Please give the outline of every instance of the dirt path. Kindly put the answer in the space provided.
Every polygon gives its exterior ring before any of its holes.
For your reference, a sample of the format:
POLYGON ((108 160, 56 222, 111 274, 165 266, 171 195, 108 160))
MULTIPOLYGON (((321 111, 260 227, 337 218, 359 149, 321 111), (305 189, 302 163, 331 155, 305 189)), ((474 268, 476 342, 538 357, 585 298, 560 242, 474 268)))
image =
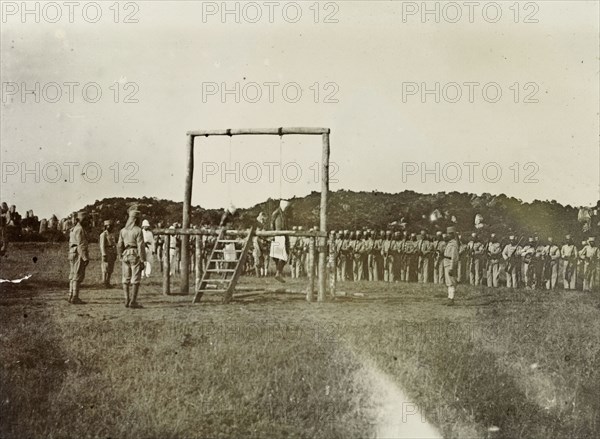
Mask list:
POLYGON ((379 439, 438 439, 443 437, 437 429, 427 421, 417 405, 409 400, 405 393, 386 374, 381 371, 370 361, 363 361, 364 365, 363 373, 366 380, 373 392, 373 401, 375 412, 375 437, 379 439))

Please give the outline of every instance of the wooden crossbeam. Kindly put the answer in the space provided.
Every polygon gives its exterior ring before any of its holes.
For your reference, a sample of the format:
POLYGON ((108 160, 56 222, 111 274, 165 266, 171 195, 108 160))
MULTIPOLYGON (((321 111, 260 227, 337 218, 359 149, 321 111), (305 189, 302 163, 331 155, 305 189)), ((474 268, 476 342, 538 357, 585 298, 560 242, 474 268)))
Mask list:
POLYGON ((224 136, 247 135, 315 135, 330 134, 330 128, 310 127, 283 127, 281 128, 258 128, 236 129, 197 130, 188 131, 186 135, 194 137, 201 136, 207 137, 212 136, 224 136))
MULTIPOLYGON (((198 235, 213 236, 217 236, 220 232, 216 230, 190 229, 154 229, 152 231, 154 235, 167 235, 171 236, 178 235, 194 236, 198 235)), ((260 237, 290 236, 305 237, 316 237, 327 238, 327 232, 315 231, 257 231, 253 234, 260 237)), ((227 235, 246 236, 249 231, 240 230, 227 230, 223 233, 227 235)))

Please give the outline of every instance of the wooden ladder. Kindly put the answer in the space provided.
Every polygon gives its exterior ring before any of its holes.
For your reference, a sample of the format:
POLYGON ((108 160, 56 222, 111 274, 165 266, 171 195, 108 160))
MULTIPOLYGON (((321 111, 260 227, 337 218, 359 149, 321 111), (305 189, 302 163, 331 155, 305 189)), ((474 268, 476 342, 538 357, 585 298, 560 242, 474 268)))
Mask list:
POLYGON ((225 304, 231 301, 236 284, 243 271, 247 254, 251 246, 256 227, 252 226, 243 242, 233 239, 225 239, 225 228, 220 230, 209 258, 201 281, 194 297, 193 303, 198 303, 205 292, 212 293, 224 293, 223 300, 225 304), (231 259, 225 260, 225 255, 229 253, 225 247, 229 245, 233 245, 235 250, 235 258, 231 259), (242 244, 242 248, 238 248, 235 244, 242 244))

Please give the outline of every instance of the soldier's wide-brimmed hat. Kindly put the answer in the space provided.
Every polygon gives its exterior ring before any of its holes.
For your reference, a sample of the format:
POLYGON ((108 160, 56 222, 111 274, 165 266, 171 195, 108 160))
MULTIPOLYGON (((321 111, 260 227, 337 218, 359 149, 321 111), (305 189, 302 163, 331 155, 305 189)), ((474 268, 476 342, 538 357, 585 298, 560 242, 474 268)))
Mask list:
POLYGON ((237 210, 237 208, 232 204, 227 208, 227 212, 229 212, 232 216, 237 210))
POLYGON ((595 237, 589 237, 588 240, 588 242, 595 242, 595 237))
POLYGON ((297 226, 293 226, 292 229, 294 231, 298 230, 298 227, 297 226))
POLYGON ((416 235, 416 233, 411 233, 410 235, 411 237, 415 237, 416 235))
POLYGON ((477 237, 477 233, 474 232, 472 233, 471 234, 472 237, 477 237))
POLYGON ((515 238, 515 236, 514 235, 510 235, 509 238, 509 240, 514 240, 515 238))
POLYGON ((496 237, 496 234, 495 233, 491 233, 490 236, 490 238, 492 238, 496 237))
POLYGON ((441 231, 437 231, 436 234, 437 235, 442 235, 442 232, 441 231))
POLYGON ((391 235, 392 233, 392 232, 388 230, 384 233, 387 235, 391 235))
POLYGON ((455 227, 451 226, 449 226, 448 228, 447 226, 447 231, 445 232, 450 233, 454 233, 456 232, 455 227))
POLYGON ((351 232, 348 230, 344 230, 344 234, 348 234, 351 232))
POLYGON ((533 237, 529 237, 528 240, 530 242, 534 242, 534 238, 533 237))
POLYGON ((303 226, 298 226, 298 231, 302 231, 303 230, 303 226))
POLYGON ((110 220, 104 220, 103 223, 105 226, 109 226, 112 225, 113 221, 112 223, 112 220, 108 219, 110 220))
POLYGON ((567 234, 566 237, 566 239, 571 239, 571 235, 569 234, 567 234))
POLYGON ((363 233, 359 230, 357 231, 356 232, 356 236, 361 236, 362 234, 363 233))
POLYGON ((379 234, 381 235, 379 236, 385 236, 386 232, 382 230, 381 230, 379 234))
POLYGON ((142 227, 150 227, 150 224, 148 220, 146 219, 144 219, 142 223, 142 227))
POLYGON ((338 236, 342 236, 343 234, 344 233, 340 230, 336 232, 337 237, 338 236))

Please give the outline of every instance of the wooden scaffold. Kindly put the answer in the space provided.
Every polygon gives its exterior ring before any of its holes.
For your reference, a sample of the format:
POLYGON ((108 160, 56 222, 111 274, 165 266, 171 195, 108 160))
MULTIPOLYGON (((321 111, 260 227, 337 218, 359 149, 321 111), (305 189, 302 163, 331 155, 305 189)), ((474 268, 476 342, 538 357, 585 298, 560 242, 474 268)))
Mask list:
MULTIPOLYGON (((217 281, 226 284, 221 291, 225 294, 225 301, 229 301, 238 278, 252 235, 264 237, 285 236, 309 236, 311 249, 317 247, 319 251, 318 264, 318 301, 325 301, 327 288, 327 211, 329 184, 330 128, 316 128, 296 127, 294 128, 244 129, 198 130, 187 132, 187 158, 182 225, 182 229, 164 229, 154 230, 154 234, 165 235, 165 248, 169 254, 170 239, 181 235, 181 275, 180 294, 189 294, 190 258, 190 236, 195 237, 195 292, 194 301, 197 302, 201 296, 208 280, 207 273, 203 273, 199 262, 203 235, 217 235, 217 239, 209 260, 216 264, 208 269, 220 274, 227 272, 232 274, 231 279, 224 278, 217 281), (237 136, 240 135, 276 135, 281 137, 285 135, 320 135, 322 139, 321 188, 320 213, 320 228, 319 232, 277 231, 256 231, 252 229, 248 231, 224 230, 211 231, 190 228, 192 193, 194 170, 194 147, 196 137, 225 136, 237 136), (236 235, 245 237, 245 244, 239 258, 228 262, 236 263, 235 268, 216 268, 223 266, 223 261, 218 261, 212 259, 215 252, 224 251, 218 248, 220 242, 228 242, 227 235, 236 235)), ((164 260, 163 275, 163 294, 170 294, 170 263, 168 255, 164 260)), ((308 280, 307 301, 314 301, 314 285, 315 281, 312 268, 312 261, 308 280)), ((312 259, 312 250, 309 255, 312 259)))

